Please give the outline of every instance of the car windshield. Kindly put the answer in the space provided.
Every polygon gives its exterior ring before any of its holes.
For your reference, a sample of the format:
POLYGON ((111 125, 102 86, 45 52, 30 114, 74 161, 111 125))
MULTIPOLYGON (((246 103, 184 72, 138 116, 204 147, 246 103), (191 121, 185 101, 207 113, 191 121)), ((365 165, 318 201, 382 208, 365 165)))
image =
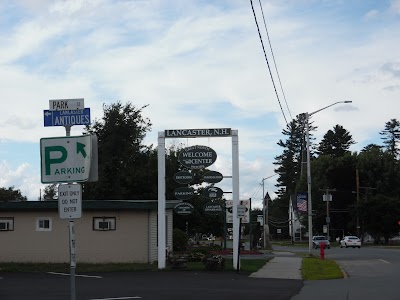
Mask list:
POLYGON ((360 238, 356 237, 350 236, 352 237, 348 237, 348 239, 354 240, 358 240, 360 238))
POLYGON ((324 240, 327 238, 323 236, 316 236, 315 238, 314 236, 314 240, 324 240))

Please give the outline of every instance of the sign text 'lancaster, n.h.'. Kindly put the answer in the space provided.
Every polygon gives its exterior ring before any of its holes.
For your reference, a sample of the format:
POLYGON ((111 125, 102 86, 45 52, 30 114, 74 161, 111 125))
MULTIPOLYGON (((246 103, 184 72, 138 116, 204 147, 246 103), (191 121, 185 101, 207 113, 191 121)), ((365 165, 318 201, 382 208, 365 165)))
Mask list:
POLYGON ((224 137, 231 136, 231 128, 215 128, 213 129, 181 129, 169 130, 165 130, 165 137, 168 138, 177 138, 198 137, 224 137))

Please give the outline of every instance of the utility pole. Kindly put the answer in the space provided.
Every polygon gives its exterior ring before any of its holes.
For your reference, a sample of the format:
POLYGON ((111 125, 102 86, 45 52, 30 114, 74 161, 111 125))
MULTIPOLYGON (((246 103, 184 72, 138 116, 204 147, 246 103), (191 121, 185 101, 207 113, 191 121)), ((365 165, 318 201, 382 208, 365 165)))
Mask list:
POLYGON ((359 191, 360 187, 359 180, 359 172, 357 167, 356 172, 356 186, 357 204, 357 218, 356 223, 357 237, 360 237, 360 230, 359 213, 359 191))
MULTIPOLYGON (((365 190, 364 195, 364 201, 366 201, 369 193, 370 193, 370 191, 375 189, 377 188, 370 187, 366 187, 358 186, 358 189, 362 189, 365 190)), ((357 235, 361 240, 363 243, 363 238, 361 233, 361 229, 359 233, 358 234, 358 230, 357 231, 357 235), (359 234, 361 235, 358 235, 359 234)), ((358 229, 358 227, 356 228, 358 229)), ((358 204, 357 205, 358 207, 358 204)))
POLYGON ((327 227, 327 239, 330 240, 330 221, 329 206, 329 202, 333 201, 332 200, 332 195, 328 193, 336 191, 336 189, 332 189, 327 188, 320 191, 325 191, 325 193, 323 197, 323 201, 326 201, 326 205, 327 215, 326 219, 327 227))
POLYGON ((263 247, 264 249, 270 247, 270 242, 269 225, 268 214, 269 216, 268 210, 269 200, 271 200, 270 195, 269 197, 268 191, 265 195, 264 181, 274 176, 279 175, 283 173, 276 173, 276 174, 263 178, 261 183, 262 185, 262 190, 263 196, 262 194, 263 206, 263 247))

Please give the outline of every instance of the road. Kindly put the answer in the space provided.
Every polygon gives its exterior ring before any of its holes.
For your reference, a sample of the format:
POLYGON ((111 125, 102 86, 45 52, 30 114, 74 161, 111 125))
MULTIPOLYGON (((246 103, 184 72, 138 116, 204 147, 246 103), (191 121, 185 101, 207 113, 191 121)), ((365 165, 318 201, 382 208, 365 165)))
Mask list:
MULTIPOLYGON (((169 300, 175 299, 206 300, 237 299, 312 300, 322 299, 327 300, 374 300, 378 299, 393 300, 400 300, 400 288, 398 284, 400 276, 400 249, 386 249, 382 247, 363 247, 359 249, 333 247, 326 250, 326 259, 332 259, 338 262, 349 277, 345 279, 318 281, 289 280, 249 278, 247 274, 237 274, 230 272, 192 272, 188 271, 170 272, 141 272, 85 274, 76 278, 77 300, 99 300, 156 299, 169 300)), ((0 273, 0 300, 57 300, 70 299, 69 276, 60 274, 38 273, 0 273)), ((294 252, 308 252, 308 248, 300 247, 275 247, 273 249, 294 252)), ((320 250, 312 250, 314 255, 318 255, 320 250)))
MULTIPOLYGON (((288 300, 299 292, 303 285, 302 280, 261 279, 248 277, 249 274, 238 274, 231 272, 192 272, 188 271, 172 272, 149 272, 111 273, 95 274, 95 277, 76 277, 77 300, 122 300, 133 299, 156 300, 174 300, 178 299, 199 300, 215 300, 228 299, 232 300, 255 299, 267 299, 288 300)), ((39 273, 0 273, 0 300, 65 300, 70 299, 69 286, 69 276, 57 274, 39 273)))
MULTIPOLYGON (((399 280, 400 276, 400 249, 386 249, 382 247, 363 247, 360 249, 333 247, 331 249, 327 249, 325 258, 335 260, 343 269, 348 274, 349 278, 338 280, 314 281, 305 281, 303 289, 291 300, 310 300, 323 298, 325 300, 359 300, 357 299, 370 300, 382 299, 389 300, 400 300, 400 294, 399 280)), ((296 251, 305 252, 309 249, 296 249, 296 251)), ((314 255, 318 255, 318 250, 313 250, 314 255)))

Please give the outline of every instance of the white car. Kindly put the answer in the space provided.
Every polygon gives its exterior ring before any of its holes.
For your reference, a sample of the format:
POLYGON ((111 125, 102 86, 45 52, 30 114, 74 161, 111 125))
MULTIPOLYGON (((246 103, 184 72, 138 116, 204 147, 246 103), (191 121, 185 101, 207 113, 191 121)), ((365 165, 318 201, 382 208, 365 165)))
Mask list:
POLYGON ((330 249, 330 242, 327 238, 326 236, 313 236, 312 239, 313 244, 313 248, 317 249, 320 248, 320 244, 324 242, 325 248, 330 249))
POLYGON ((340 241, 340 245, 341 249, 343 247, 347 248, 350 247, 356 248, 355 247, 361 248, 361 241, 358 237, 354 236, 346 236, 340 241))

